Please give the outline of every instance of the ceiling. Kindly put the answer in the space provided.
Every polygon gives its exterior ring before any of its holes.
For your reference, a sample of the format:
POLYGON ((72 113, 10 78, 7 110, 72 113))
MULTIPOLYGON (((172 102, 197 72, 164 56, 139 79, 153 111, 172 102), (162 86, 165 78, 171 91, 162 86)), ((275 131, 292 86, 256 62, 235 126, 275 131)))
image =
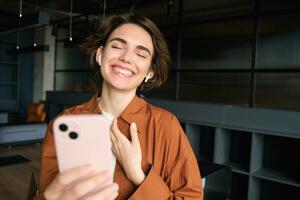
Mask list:
MULTIPOLYGON (((19 12, 20 2, 22 2, 23 15, 39 10, 45 11, 49 13, 51 17, 51 21, 61 20, 70 16, 70 3, 73 1, 73 16, 80 15, 98 15, 103 12, 104 4, 104 0, 0 0, 0 15, 9 17, 12 16, 18 16, 19 12)), ((180 0, 106 0, 106 13, 115 12, 128 12, 134 8, 136 10, 142 9, 151 14, 156 15, 167 12, 168 7, 171 1, 177 12, 178 10, 180 0)), ((182 0, 183 4, 183 8, 186 13, 193 13, 195 12, 204 14, 209 13, 225 9, 230 10, 238 8, 247 7, 253 3, 253 0, 182 0)))
POLYGON ((11 19, 17 20, 20 12, 20 3, 22 3, 22 12, 24 16, 39 11, 46 11, 50 16, 50 24, 62 27, 69 28, 69 21, 71 14, 70 9, 71 1, 73 2, 73 9, 72 13, 74 26, 72 27, 75 29, 82 30, 82 25, 85 26, 88 20, 88 24, 94 24, 95 21, 99 21, 97 17, 92 17, 97 15, 101 17, 105 8, 106 14, 115 13, 128 12, 132 10, 136 13, 144 15, 150 18, 156 23, 160 25, 177 23, 180 1, 182 1, 183 12, 184 14, 183 21, 192 21, 196 19, 212 19, 220 16, 234 15, 242 13, 243 14, 253 11, 253 0, 106 0, 106 6, 103 5, 105 0, 0 0, 0 24, 5 23, 11 19), (176 16, 175 19, 170 17, 170 15, 176 16), (172 14, 170 14, 170 7, 172 7, 172 14), (90 18, 83 17, 85 16, 90 16, 90 18))
MULTIPOLYGON (((22 1, 22 9, 23 15, 29 14, 34 12, 38 10, 45 11, 49 13, 51 17, 51 21, 62 20, 60 19, 68 18, 70 15, 71 0, 0 0, 0 15, 3 17, 10 17, 19 16, 20 4, 22 1)), ((154 4, 167 3, 167 1, 157 0, 106 0, 106 12, 116 11, 125 12, 130 10, 130 8, 138 6, 141 7, 154 4)), ((80 15, 86 15, 99 14, 103 12, 104 6, 104 0, 73 0, 73 16, 80 15)))

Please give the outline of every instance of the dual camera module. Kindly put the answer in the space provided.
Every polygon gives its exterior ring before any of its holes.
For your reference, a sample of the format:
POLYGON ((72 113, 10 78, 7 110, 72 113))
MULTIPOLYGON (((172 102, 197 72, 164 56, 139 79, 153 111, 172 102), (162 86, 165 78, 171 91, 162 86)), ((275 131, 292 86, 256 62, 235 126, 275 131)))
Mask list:
MULTIPOLYGON (((73 131, 72 131, 68 134, 71 139, 73 139, 73 140, 78 138, 78 133, 77 133, 73 131)), ((66 132, 68 130, 68 126, 65 124, 61 124, 60 123, 59 128, 62 132, 66 132)))

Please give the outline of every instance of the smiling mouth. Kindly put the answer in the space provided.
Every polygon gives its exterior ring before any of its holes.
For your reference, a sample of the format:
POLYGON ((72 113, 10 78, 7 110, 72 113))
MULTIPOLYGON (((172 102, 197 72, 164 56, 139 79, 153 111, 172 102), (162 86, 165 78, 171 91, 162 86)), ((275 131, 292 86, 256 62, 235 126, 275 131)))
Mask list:
POLYGON ((113 65, 112 68, 113 71, 118 73, 128 78, 134 75, 133 71, 130 70, 116 65, 113 65))

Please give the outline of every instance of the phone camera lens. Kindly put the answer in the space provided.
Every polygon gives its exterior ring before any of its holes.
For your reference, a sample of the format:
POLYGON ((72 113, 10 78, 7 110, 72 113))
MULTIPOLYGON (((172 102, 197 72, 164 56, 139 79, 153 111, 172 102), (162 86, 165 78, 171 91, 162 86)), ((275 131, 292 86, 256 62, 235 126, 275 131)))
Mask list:
POLYGON ((60 124, 59 127, 60 130, 64 132, 68 130, 68 126, 65 124, 60 124))
POLYGON ((78 138, 78 134, 75 132, 70 132, 69 135, 70 138, 73 139, 77 139, 78 138))

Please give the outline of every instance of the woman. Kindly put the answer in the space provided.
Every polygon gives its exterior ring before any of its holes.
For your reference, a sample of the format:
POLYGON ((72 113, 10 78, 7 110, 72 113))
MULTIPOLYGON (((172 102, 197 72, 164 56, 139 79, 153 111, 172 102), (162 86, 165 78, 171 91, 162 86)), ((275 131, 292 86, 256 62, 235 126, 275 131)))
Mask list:
POLYGON ((115 165, 114 183, 96 192, 90 193, 96 187, 107 182, 113 176, 103 172, 96 174, 87 166, 77 168, 64 173, 58 173, 52 130, 52 123, 50 123, 44 140, 40 176, 40 189, 41 193, 38 198, 43 198, 51 200, 61 199, 65 200, 72 199, 95 199, 99 200, 115 198, 119 200, 128 199, 135 200, 144 199, 148 200, 187 199, 203 199, 203 193, 198 165, 190 145, 176 117, 167 111, 149 104, 144 100, 136 96, 137 89, 148 89, 159 86, 166 80, 170 61, 169 52, 165 41, 159 30, 149 19, 133 14, 111 16, 103 21, 96 33, 87 39, 83 47, 91 56, 92 65, 103 78, 103 82, 101 95, 97 93, 90 101, 65 110, 62 114, 103 114, 111 123, 111 133, 112 149, 117 161, 115 165), (88 174, 88 178, 78 181, 82 177, 88 174))

